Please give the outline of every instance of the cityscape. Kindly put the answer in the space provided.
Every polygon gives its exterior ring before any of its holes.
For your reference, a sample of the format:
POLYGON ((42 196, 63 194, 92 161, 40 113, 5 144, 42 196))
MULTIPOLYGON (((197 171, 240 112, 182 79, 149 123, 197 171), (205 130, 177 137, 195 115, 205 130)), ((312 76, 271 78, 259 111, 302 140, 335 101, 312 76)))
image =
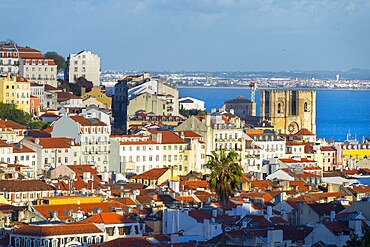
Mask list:
MULTIPOLYGON (((248 27, 258 40, 259 30, 270 33, 287 24, 279 18, 287 9, 298 19, 314 10, 321 14, 310 22, 288 21, 290 29, 319 28, 318 22, 325 27, 333 13, 327 9, 346 10, 341 19, 335 19, 335 25, 344 29, 362 21, 353 32, 363 31, 370 20, 361 9, 370 10, 370 5, 355 1, 348 6, 343 3, 273 3, 267 0, 263 5, 233 1, 177 2, 158 1, 158 5, 145 1, 109 1, 105 4, 83 0, 79 4, 66 1, 62 7, 53 2, 35 3, 36 11, 49 9, 45 17, 55 13, 57 7, 81 14, 79 21, 64 18, 65 34, 70 40, 51 42, 22 35, 8 27, 1 36, 15 36, 0 42, 0 246, 54 247, 163 246, 193 247, 230 246, 289 247, 370 246, 370 72, 366 48, 352 57, 343 51, 347 59, 340 59, 332 54, 329 67, 325 67, 325 54, 312 60, 319 68, 309 65, 311 49, 299 64, 289 50, 303 49, 288 42, 277 49, 288 57, 284 60, 272 52, 270 61, 263 59, 266 68, 252 67, 260 61, 256 56, 253 64, 243 60, 249 69, 241 70, 238 51, 231 63, 220 49, 220 69, 213 62, 213 53, 205 53, 213 43, 203 47, 215 26, 225 32, 228 26, 248 27), (140 38, 144 31, 155 27, 159 35, 181 26, 184 34, 190 34, 197 28, 201 30, 195 46, 189 38, 172 61, 166 52, 178 46, 163 39, 165 50, 156 40, 156 34, 150 32, 143 44, 140 38), (237 22, 245 10, 256 18, 269 8, 275 10, 267 14, 273 19, 263 23, 241 24, 237 22), (94 46, 94 40, 89 40, 89 31, 108 21, 113 27, 103 25, 103 32, 116 34, 94 46), (121 31, 114 25, 121 20, 127 30, 138 25, 143 29, 129 35, 124 30, 121 48, 125 50, 125 56, 110 43, 121 37, 121 31), (143 19, 127 24, 125 19, 141 13, 143 19), (104 14, 99 21, 85 18, 100 11, 104 14), (152 17, 148 10, 164 14, 146 20, 145 13, 152 17), (150 42, 162 55, 145 49, 150 42), (193 50, 203 52, 207 55, 197 57, 193 50), (130 17, 115 17, 121 11, 130 17), (256 17, 250 7, 258 9, 256 17), (122 56, 116 61, 115 54, 122 56), (86 37, 82 42, 79 35, 86 37), (187 19, 189 12, 193 18, 187 19)), ((4 9, 27 12, 30 3, 23 2, 16 5, 4 2, 4 9)), ((229 51, 240 41, 226 39, 229 51)), ((175 31, 168 39, 184 35, 175 31)), ((269 50, 260 39, 261 50, 269 50)), ((50 36, 60 37, 50 29, 50 36)), ((51 23, 61 23, 50 18, 51 23)))

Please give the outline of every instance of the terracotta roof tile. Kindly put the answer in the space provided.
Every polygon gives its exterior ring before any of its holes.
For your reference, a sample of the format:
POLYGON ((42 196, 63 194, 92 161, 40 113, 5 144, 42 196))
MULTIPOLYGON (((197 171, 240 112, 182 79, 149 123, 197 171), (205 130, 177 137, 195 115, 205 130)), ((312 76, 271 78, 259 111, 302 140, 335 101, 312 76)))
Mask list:
POLYGON ((298 131, 295 135, 298 136, 315 136, 312 132, 305 128, 302 128, 302 129, 298 131))
POLYGON ((93 224, 62 224, 60 225, 24 225, 19 228, 12 233, 13 234, 33 236, 45 236, 66 235, 86 234, 93 233, 105 233, 95 225, 93 224))
POLYGON ((162 139, 160 143, 163 144, 186 144, 187 142, 185 141, 180 137, 173 132, 168 130, 150 130, 148 131, 152 134, 162 134, 162 139))
POLYGON ((28 140, 34 143, 39 141, 39 145, 43 147, 44 148, 69 148, 74 145, 71 144, 72 140, 71 138, 59 137, 54 137, 52 138, 29 138, 25 139, 28 140))
POLYGON ((115 212, 109 212, 105 213, 102 213, 94 215, 80 222, 83 223, 92 223, 109 225, 110 224, 121 224, 136 223, 136 221, 134 221, 123 216, 115 212))
POLYGON ((0 191, 7 192, 12 192, 41 191, 54 191, 54 187, 53 187, 42 181, 38 180, 0 180, 0 191))
POLYGON ((87 119, 81 116, 70 116, 71 119, 78 123, 82 126, 107 126, 106 124, 102 122, 98 119, 94 118, 91 118, 87 119))
POLYGON ((134 179, 142 179, 157 180, 170 169, 168 168, 154 168, 150 170, 140 174, 132 177, 134 179))

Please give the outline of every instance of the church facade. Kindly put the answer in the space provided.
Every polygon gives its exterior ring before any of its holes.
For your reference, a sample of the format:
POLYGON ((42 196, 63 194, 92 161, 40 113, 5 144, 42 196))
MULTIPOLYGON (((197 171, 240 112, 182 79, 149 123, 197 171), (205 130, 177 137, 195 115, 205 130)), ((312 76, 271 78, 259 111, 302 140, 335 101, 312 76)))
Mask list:
POLYGON ((316 91, 312 90, 261 90, 260 101, 260 113, 261 119, 269 121, 273 125, 276 132, 284 134, 296 134, 300 129, 305 128, 315 134, 316 134, 316 91))

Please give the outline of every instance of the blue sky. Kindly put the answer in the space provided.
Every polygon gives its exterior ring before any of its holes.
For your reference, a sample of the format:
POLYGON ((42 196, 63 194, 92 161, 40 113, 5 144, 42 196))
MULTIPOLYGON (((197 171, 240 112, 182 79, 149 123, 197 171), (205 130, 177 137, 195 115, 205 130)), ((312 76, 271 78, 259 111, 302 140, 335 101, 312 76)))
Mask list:
POLYGON ((346 70, 352 68, 370 68, 370 0, 348 0, 179 0, 36 0, 1 0, 2 26, 0 33, 1 39, 13 39, 20 45, 28 45, 43 51, 56 51, 65 56, 86 49, 101 55, 102 69, 177 70, 226 71, 270 71, 293 70, 346 70))

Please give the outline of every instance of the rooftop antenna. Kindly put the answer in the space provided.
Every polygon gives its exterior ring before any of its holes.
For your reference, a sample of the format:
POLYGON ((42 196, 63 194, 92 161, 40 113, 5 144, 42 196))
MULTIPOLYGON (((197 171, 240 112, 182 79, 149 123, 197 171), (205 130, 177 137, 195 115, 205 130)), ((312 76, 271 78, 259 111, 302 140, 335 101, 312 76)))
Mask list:
POLYGON ((255 93, 257 89, 257 83, 252 81, 251 83, 250 81, 250 86, 249 84, 251 90, 251 94, 250 97, 252 102, 255 102, 255 93))

